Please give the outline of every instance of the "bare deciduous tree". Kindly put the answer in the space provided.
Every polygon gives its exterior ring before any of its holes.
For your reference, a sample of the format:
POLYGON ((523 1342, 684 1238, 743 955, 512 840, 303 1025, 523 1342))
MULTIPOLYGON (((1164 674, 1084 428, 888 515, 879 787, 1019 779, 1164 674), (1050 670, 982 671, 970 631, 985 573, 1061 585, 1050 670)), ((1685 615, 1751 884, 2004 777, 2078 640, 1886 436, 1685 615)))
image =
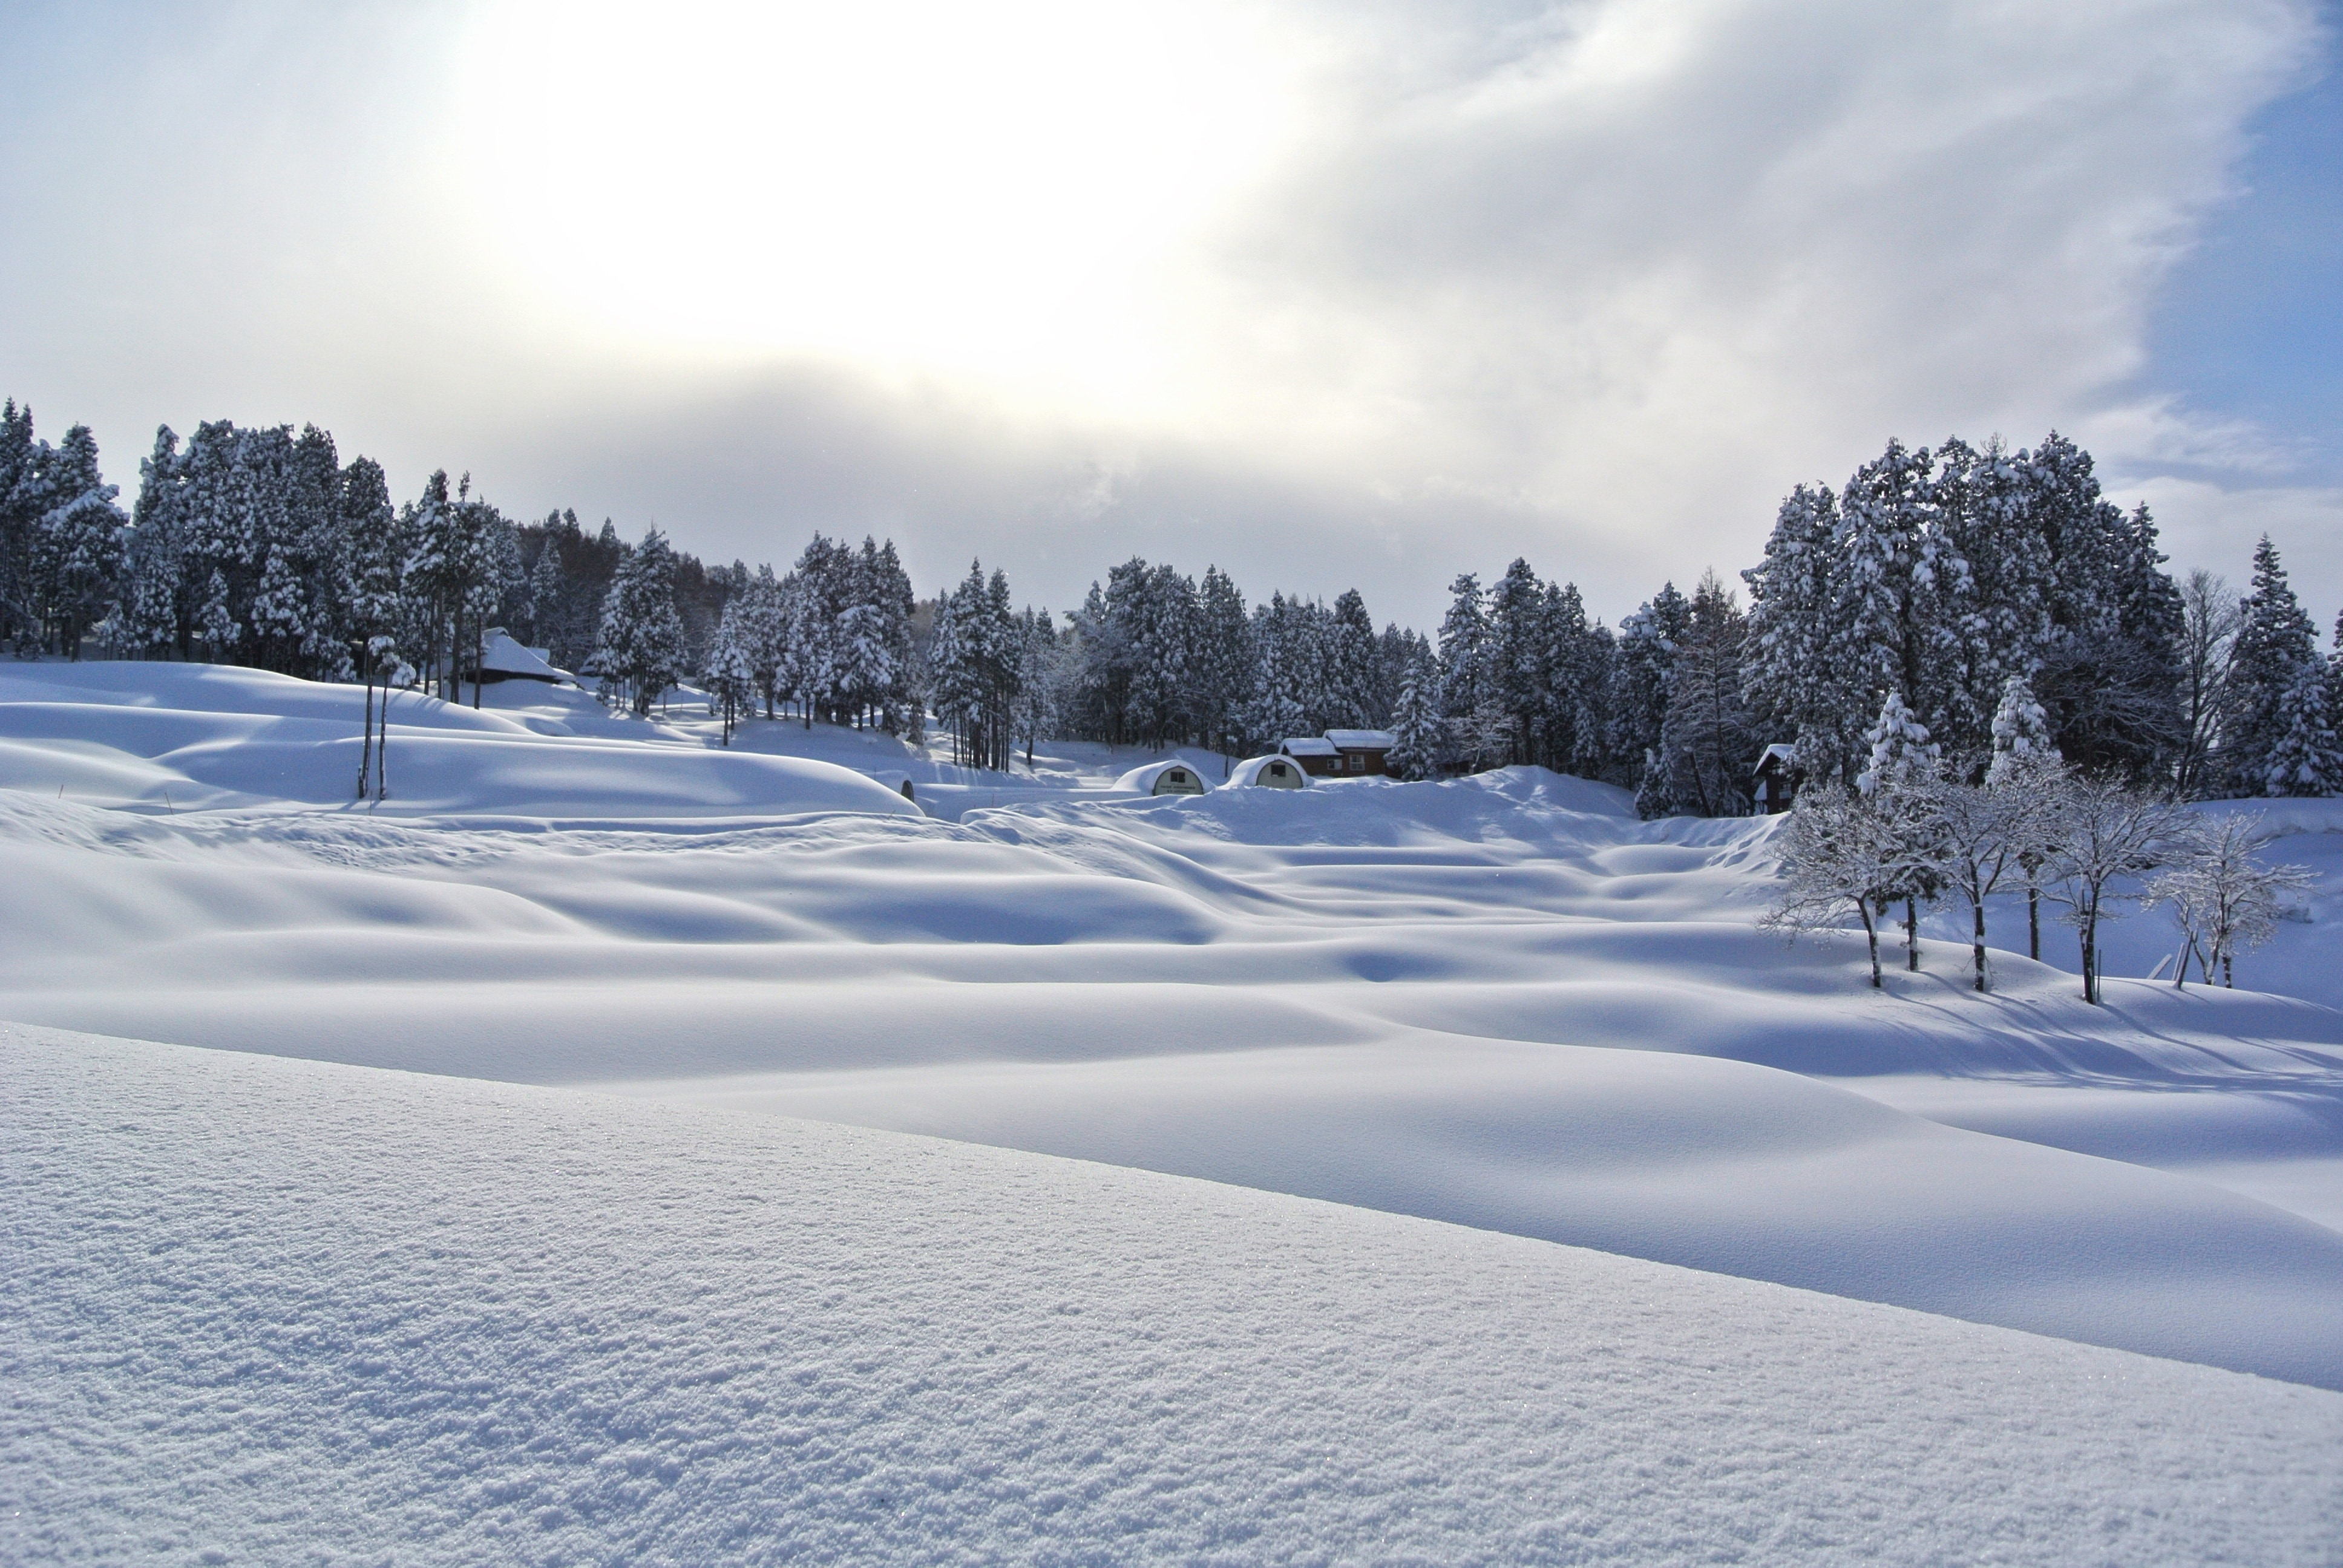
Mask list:
POLYGON ((2176 850, 2177 866, 2149 883, 2150 900, 2169 907, 2185 937, 2185 945, 2175 978, 2176 988, 2184 985, 2190 953, 2198 957, 2201 975, 2209 985, 2217 968, 2225 985, 2234 987, 2234 955, 2239 948, 2258 948, 2272 935, 2282 910, 2282 894, 2308 889, 2314 879, 2300 868, 2269 865, 2255 852, 2267 841, 2258 815, 2232 814, 2214 820, 2199 820, 2176 850))
POLYGON ((1812 787, 1801 794, 1781 829, 1777 842, 1784 887, 1777 902, 1760 923, 1770 929, 1786 930, 1794 940, 1799 932, 1841 928, 1849 913, 1858 918, 1867 939, 1872 988, 1884 988, 1875 914, 1885 910, 1893 893, 1896 859, 1894 836, 1888 820, 1869 798, 1833 784, 1812 787))

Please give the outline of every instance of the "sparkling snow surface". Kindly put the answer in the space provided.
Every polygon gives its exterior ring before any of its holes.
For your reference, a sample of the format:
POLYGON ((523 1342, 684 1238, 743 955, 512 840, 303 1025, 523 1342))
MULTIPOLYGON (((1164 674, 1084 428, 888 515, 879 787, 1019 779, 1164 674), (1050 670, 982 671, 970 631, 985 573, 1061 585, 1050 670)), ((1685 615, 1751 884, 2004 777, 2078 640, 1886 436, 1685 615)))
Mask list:
MULTIPOLYGON (((1926 971, 1869 992, 1855 938, 1784 943, 1750 924, 1769 894, 1769 822, 1635 821, 1618 790, 1524 769, 1432 786, 1337 780, 1310 789, 1114 800, 1095 788, 1130 765, 1130 753, 1016 775, 1010 809, 974 804, 993 785, 880 737, 752 722, 729 755, 688 724, 613 719, 576 694, 489 692, 518 706, 479 714, 404 696, 394 724, 392 809, 317 804, 310 780, 354 770, 358 692, 204 667, 35 665, 0 669, 0 880, 35 892, 0 905, 0 1017, 146 1039, 820 1118, 1156 1170, 1498 1230, 2339 1388, 2343 1383, 2343 1014, 2298 998, 2112 980, 2108 1008, 2084 1007, 2068 974, 2001 952, 1995 996, 1966 991, 1965 948, 1932 942, 1926 971), (963 791, 938 821, 838 761, 963 791), (485 761, 431 773, 434 735, 485 761)), ((2313 995, 2334 980, 2332 879, 2242 978, 2313 995)), ((2293 805, 2283 850, 2316 866, 2343 837, 2343 809, 2293 805)), ((1996 943, 2022 940, 2022 911, 1996 910, 1996 943)))
POLYGON ((1530 1240, 1126 1170, 834 1125, 0 1027, 0 1559, 356 1563, 899 1562, 2022 1563, 2333 1562, 2343 1510, 2343 1395, 1530 1240))

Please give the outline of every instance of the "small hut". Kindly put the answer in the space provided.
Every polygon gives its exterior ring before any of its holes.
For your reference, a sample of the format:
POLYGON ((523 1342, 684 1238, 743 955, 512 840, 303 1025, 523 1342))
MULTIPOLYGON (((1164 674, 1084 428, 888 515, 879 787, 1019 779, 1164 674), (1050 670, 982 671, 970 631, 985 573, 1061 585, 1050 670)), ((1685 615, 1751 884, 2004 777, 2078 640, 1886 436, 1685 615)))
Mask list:
POLYGON ((1117 790, 1157 796, 1183 795, 1201 795, 1207 792, 1207 788, 1199 771, 1182 761, 1172 760, 1147 764, 1131 770, 1117 780, 1117 790))
POLYGON ((1322 736, 1288 737, 1280 743, 1278 753, 1299 762, 1305 773, 1312 777, 1333 776, 1341 770, 1342 760, 1340 751, 1332 742, 1322 736))
POLYGON ((1249 759, 1235 765, 1222 788, 1254 787, 1290 789, 1298 789, 1307 787, 1308 779, 1298 760, 1282 756, 1265 756, 1249 759))
POLYGON ((1757 814, 1777 814, 1788 810, 1795 794, 1795 754, 1794 746, 1786 742, 1767 745, 1758 760, 1754 775, 1753 798, 1757 814))
POLYGON ((518 644, 503 628, 489 628, 484 637, 477 678, 483 685, 512 680, 536 681, 548 685, 575 684, 575 677, 550 665, 543 652, 518 644))
POLYGON ((1388 752, 1396 746, 1396 736, 1389 730, 1332 729, 1325 732, 1324 739, 1336 749, 1340 759, 1339 773, 1349 776, 1382 776, 1387 773, 1386 760, 1388 752))

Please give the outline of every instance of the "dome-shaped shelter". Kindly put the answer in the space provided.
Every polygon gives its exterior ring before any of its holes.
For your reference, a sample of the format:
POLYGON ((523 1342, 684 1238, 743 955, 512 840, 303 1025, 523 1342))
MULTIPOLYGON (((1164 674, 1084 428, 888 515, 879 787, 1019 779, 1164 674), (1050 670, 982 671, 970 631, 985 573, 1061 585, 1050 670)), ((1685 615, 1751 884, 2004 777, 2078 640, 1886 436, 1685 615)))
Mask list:
POLYGON ((1222 788, 1253 787, 1294 789, 1307 788, 1309 779, 1300 761, 1285 756, 1261 756, 1237 763, 1222 788))
POLYGON ((1160 796, 1172 795, 1201 795, 1206 793, 1208 787, 1196 769, 1185 762, 1175 759, 1147 764, 1131 770, 1117 780, 1117 790, 1160 796))

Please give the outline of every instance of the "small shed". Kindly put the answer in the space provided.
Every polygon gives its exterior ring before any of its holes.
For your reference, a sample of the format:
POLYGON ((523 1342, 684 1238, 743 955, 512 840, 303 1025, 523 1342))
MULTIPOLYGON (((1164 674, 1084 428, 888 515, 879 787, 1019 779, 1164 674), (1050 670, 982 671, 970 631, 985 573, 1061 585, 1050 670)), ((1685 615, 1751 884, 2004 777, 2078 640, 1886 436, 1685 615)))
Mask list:
POLYGON ((1131 770, 1117 780, 1116 789, 1156 796, 1205 794, 1208 789, 1198 770, 1184 762, 1172 760, 1147 764, 1131 770))
POLYGON ((1347 776, 1382 776, 1387 773, 1386 754, 1396 746, 1396 736, 1388 730, 1334 729, 1326 731, 1324 738, 1338 751, 1341 765, 1337 771, 1347 776))
POLYGON ((1235 765, 1222 788, 1254 787, 1291 789, 1299 789, 1307 787, 1308 779, 1299 760, 1282 756, 1263 756, 1246 759, 1235 765))
POLYGON ((1796 784, 1795 747, 1788 743, 1773 743, 1764 749, 1754 773, 1753 799, 1757 814, 1778 814, 1788 809, 1795 798, 1796 784))
POLYGON ((1331 776, 1340 772, 1342 763, 1341 753, 1332 742, 1323 737, 1286 737, 1277 749, 1280 754, 1297 760, 1308 775, 1314 777, 1331 776))
POLYGON ((574 677, 550 665, 542 653, 518 644, 503 628, 490 628, 485 635, 477 678, 483 685, 509 680, 533 680, 550 685, 574 684, 574 677))

